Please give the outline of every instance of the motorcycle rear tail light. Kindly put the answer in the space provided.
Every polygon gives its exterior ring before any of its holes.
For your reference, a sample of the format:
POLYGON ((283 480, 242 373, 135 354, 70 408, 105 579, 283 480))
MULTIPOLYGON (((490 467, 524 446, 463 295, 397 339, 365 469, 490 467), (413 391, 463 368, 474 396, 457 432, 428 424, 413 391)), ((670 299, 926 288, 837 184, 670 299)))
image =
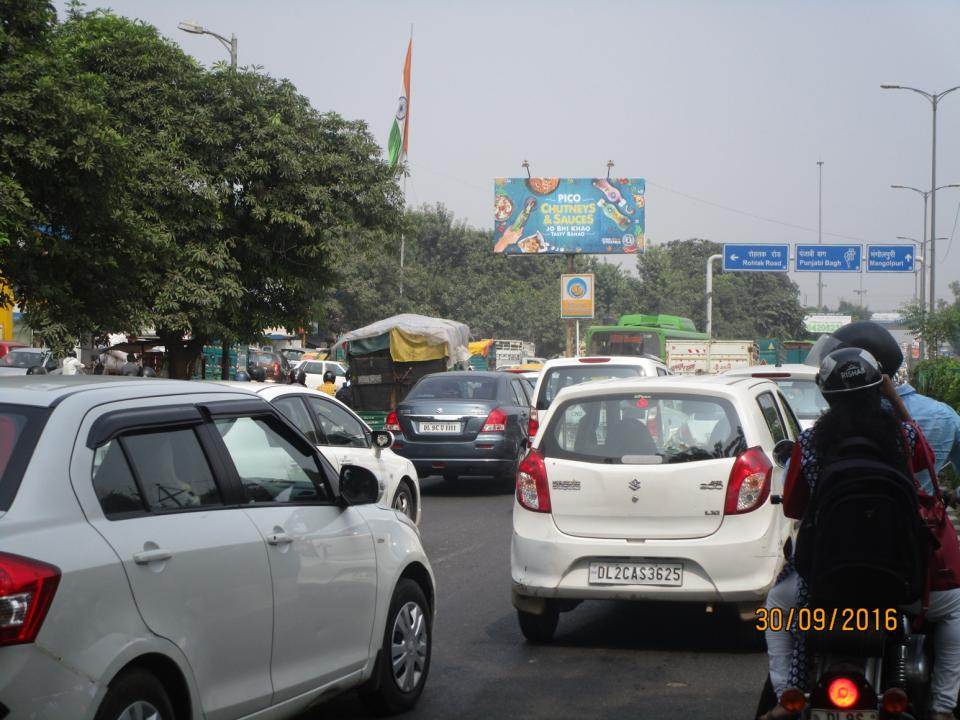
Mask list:
POLYGON ((909 701, 907 694, 900 688, 894 687, 886 690, 882 697, 882 706, 885 713, 897 715, 904 712, 908 709, 909 701))
POLYGON ((827 694, 830 701, 835 707, 842 708, 848 708, 854 706, 859 698, 859 690, 856 683, 849 678, 843 677, 837 677, 830 682, 827 689, 827 694))
POLYGON ((789 688, 783 692, 780 698, 780 705, 789 712, 795 714, 800 713, 806 706, 806 698, 803 692, 797 688, 789 688))

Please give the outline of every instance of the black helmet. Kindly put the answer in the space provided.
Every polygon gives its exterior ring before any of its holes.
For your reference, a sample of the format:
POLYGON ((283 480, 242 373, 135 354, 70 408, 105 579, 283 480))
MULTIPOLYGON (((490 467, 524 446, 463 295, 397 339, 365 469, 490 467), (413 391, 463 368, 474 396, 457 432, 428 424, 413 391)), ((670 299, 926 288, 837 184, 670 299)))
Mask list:
POLYGON ((876 359, 866 350, 859 348, 843 348, 831 352, 822 362, 817 378, 817 382, 822 394, 826 397, 837 394, 860 391, 879 386, 883 380, 883 375, 876 359))
POLYGON ((323 373, 323 383, 335 383, 336 379, 336 375, 334 371, 328 370, 323 373))
POLYGON ((833 336, 849 347, 861 348, 867 350, 877 361, 883 373, 892 377, 897 373, 903 362, 903 353, 895 338, 887 329, 875 322, 867 320, 850 323, 833 332, 833 336))
POLYGON ((157 373, 155 371, 152 367, 147 366, 143 368, 142 377, 157 377, 157 373))
POLYGON ((241 370, 236 372, 235 377, 235 381, 246 382, 250 382, 250 377, 245 371, 241 370))

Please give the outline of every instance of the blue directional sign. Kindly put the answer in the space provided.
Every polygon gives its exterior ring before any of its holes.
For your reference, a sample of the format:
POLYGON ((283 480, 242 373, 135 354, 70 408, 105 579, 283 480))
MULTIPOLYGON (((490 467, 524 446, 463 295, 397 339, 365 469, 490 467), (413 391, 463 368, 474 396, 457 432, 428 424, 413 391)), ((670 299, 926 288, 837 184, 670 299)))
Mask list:
POLYGON ((867 245, 867 272, 913 272, 915 268, 915 248, 911 245, 867 245))
POLYGON ((795 271, 800 272, 861 272, 862 245, 818 245, 796 245, 796 252, 795 271))
POLYGON ((789 246, 785 244, 760 245, 754 244, 723 244, 723 271, 785 272, 789 271, 789 246))

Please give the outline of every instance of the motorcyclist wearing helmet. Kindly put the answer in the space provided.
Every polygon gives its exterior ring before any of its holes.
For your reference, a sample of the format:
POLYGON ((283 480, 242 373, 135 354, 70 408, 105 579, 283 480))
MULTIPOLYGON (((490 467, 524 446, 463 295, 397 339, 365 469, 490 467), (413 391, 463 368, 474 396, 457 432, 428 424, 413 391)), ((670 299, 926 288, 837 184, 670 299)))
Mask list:
MULTIPOLYGON (((887 453, 886 461, 902 470, 926 468, 927 446, 922 432, 913 421, 888 375, 884 374, 876 358, 866 350, 848 347, 832 351, 823 358, 816 381, 830 406, 813 427, 800 433, 788 466, 784 489, 783 508, 786 517, 802 519, 820 474, 821 460, 838 440, 856 436, 868 438, 887 453), (884 402, 894 409, 892 414, 884 402)), ((935 638, 937 653, 931 686, 933 711, 928 720, 952 720, 960 685, 960 589, 931 592, 927 618, 936 623, 935 638)), ((789 686, 808 691, 808 668, 804 642, 792 632, 771 632, 766 632, 770 678, 777 699, 789 686)), ((768 596, 767 609, 781 608, 785 614, 789 608, 807 606, 807 585, 789 559, 768 596)), ((779 704, 763 716, 766 720, 791 717, 790 713, 779 704)))
POLYGON ((323 392, 335 397, 336 391, 336 373, 332 370, 327 370, 322 374, 323 382, 319 389, 323 392))

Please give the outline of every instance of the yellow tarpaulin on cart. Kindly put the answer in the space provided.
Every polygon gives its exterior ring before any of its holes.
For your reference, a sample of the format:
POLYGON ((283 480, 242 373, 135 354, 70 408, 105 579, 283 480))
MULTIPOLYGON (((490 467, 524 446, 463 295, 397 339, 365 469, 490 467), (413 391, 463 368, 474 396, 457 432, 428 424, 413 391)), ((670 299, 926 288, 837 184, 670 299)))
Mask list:
POLYGON ((494 341, 493 339, 486 339, 468 343, 468 351, 471 356, 487 356, 490 347, 494 341))
POLYGON ((437 344, 436 341, 417 335, 410 334, 398 328, 391 328, 390 333, 390 355, 393 360, 399 362, 415 362, 442 359, 448 356, 446 343, 437 344))

